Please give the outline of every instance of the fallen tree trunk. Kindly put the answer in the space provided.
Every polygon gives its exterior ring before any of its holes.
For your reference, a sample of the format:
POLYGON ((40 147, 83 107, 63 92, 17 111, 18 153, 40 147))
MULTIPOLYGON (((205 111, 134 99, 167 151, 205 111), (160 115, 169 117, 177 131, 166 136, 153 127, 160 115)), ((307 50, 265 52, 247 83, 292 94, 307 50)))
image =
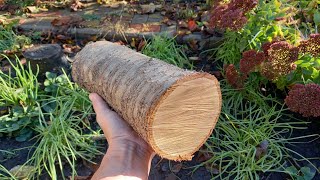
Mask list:
POLYGON ((193 153, 199 149, 210 135, 216 123, 220 113, 221 107, 221 95, 219 83, 211 74, 184 70, 156 59, 144 55, 136 52, 124 46, 105 41, 101 41, 87 45, 75 58, 72 69, 72 74, 75 81, 76 82, 91 92, 95 92, 104 98, 107 103, 129 123, 132 127, 154 150, 158 154, 162 157, 172 160, 191 160, 193 153))

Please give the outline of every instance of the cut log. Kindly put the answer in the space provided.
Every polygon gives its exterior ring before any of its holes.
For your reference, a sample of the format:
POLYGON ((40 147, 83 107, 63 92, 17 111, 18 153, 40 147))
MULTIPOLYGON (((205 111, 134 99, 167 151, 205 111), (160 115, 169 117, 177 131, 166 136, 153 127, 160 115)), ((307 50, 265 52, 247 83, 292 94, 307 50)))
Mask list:
POLYGON ((62 67, 63 69, 67 71, 68 70, 70 65, 69 64, 63 54, 62 48, 57 44, 42 44, 30 48, 23 52, 23 55, 30 64, 31 68, 34 73, 37 72, 37 68, 39 68, 39 73, 38 77, 41 82, 45 80, 45 73, 50 71, 51 72, 60 72, 62 67))
POLYGON ((154 150, 159 156, 172 160, 191 160, 193 155, 204 143, 210 135, 218 119, 221 109, 221 93, 219 83, 215 77, 207 73, 184 70, 157 59, 152 58, 136 52, 124 46, 105 41, 100 41, 86 46, 76 55, 72 70, 72 76, 77 83, 91 92, 95 92, 102 96, 109 105, 129 123, 132 127, 154 150))

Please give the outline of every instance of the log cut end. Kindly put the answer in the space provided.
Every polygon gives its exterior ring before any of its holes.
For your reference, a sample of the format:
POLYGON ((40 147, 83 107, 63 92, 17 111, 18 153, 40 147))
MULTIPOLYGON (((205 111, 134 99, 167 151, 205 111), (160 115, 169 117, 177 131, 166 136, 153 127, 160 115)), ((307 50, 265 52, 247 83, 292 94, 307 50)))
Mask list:
POLYGON ((161 156, 168 159, 181 161, 182 160, 191 160, 195 152, 200 149, 200 148, 211 134, 219 117, 221 109, 221 93, 219 83, 214 76, 205 73, 195 73, 179 80, 168 89, 151 111, 149 121, 150 126, 149 133, 149 137, 150 143, 154 150, 161 156))

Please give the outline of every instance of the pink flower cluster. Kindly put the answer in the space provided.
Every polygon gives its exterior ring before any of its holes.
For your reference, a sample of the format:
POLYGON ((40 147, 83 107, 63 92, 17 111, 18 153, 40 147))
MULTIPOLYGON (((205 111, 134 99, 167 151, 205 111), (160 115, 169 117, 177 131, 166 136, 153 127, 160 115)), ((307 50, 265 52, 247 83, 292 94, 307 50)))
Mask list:
POLYGON ((226 75, 226 79, 229 84, 233 87, 237 89, 243 88, 244 84, 244 80, 245 80, 237 70, 235 66, 232 64, 230 64, 225 67, 226 75))
POLYGON ((302 41, 301 41, 299 46, 300 52, 306 54, 304 53, 309 53, 314 56, 320 56, 320 34, 312 34, 308 40, 302 41))
POLYGON ((286 105, 288 106, 291 111, 300 113, 301 114, 306 117, 312 117, 310 116, 316 117, 320 117, 320 85, 316 84, 309 84, 305 85, 299 84, 297 84, 293 86, 293 87, 288 94, 288 95, 285 100, 286 105))
POLYGON ((253 9, 258 3, 258 0, 231 0, 231 2, 227 4, 220 4, 213 8, 211 17, 209 23, 210 28, 229 29, 236 31, 242 28, 246 23, 247 22, 246 13, 253 9))
POLYGON ((244 52, 243 51, 242 58, 240 61, 240 72, 244 74, 246 76, 251 72, 255 70, 257 66, 258 66, 263 62, 267 59, 266 58, 264 52, 259 52, 255 50, 249 50, 244 52))
POLYGON ((299 49, 300 48, 294 47, 287 42, 285 41, 276 41, 278 42, 267 43, 267 44, 263 46, 263 48, 267 61, 262 64, 261 70, 261 74, 267 78, 268 79, 274 81, 278 79, 280 77, 288 74, 295 69, 294 62, 298 59, 299 49))

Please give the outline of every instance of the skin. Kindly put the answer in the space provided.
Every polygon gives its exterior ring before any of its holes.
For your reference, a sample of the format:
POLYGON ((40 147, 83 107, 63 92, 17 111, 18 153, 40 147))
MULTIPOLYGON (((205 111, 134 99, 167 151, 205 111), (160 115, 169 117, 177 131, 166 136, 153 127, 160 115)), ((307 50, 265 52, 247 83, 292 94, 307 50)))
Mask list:
POLYGON ((95 173, 92 178, 92 180, 103 180, 144 179, 148 179, 148 175, 150 170, 151 161, 154 155, 152 148, 141 138, 137 134, 117 113, 111 110, 105 102, 99 95, 95 93, 91 93, 89 97, 93 104, 94 111, 96 112, 97 118, 96 116, 97 121, 104 133, 109 145, 109 147, 101 163, 99 169, 95 173))

